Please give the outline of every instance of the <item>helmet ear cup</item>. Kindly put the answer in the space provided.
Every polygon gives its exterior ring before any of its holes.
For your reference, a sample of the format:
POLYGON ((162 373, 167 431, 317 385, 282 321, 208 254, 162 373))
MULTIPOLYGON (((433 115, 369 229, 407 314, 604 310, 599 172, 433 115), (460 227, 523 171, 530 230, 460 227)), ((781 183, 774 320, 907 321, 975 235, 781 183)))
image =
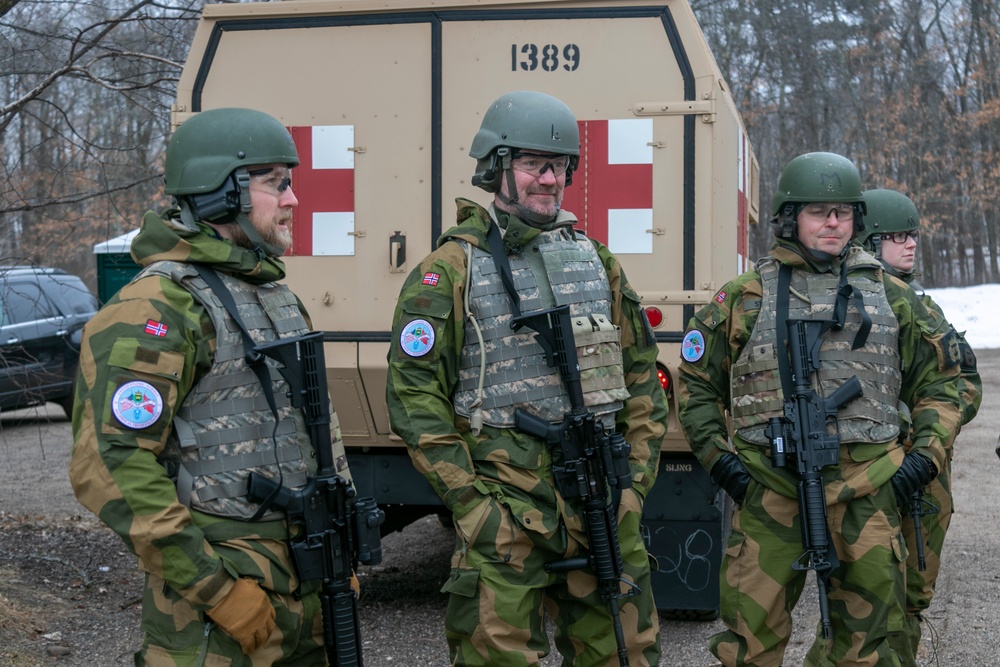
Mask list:
POLYGON ((497 169, 497 155, 495 150, 487 156, 477 161, 477 168, 472 178, 472 184, 488 192, 493 193, 498 192, 500 188, 500 175, 497 169))
POLYGON ((233 221, 241 208, 240 201, 240 189, 234 178, 230 175, 218 189, 206 194, 195 194, 186 196, 196 219, 206 222, 217 223, 225 223, 233 221))

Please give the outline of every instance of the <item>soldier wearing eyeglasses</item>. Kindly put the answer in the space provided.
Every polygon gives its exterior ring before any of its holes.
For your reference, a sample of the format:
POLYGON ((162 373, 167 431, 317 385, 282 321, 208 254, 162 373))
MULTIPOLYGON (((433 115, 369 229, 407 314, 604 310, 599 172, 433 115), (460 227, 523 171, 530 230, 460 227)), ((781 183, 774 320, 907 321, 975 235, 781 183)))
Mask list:
MULTIPOLYGON (((952 513, 951 469, 952 451, 949 446, 945 466, 924 491, 925 501, 939 510, 921 517, 926 569, 921 571, 918 565, 913 519, 905 518, 902 527, 908 549, 906 572, 906 606, 905 629, 892 643, 901 656, 904 665, 916 665, 916 657, 921 635, 921 615, 930 605, 940 567, 940 556, 952 513)), ((911 199, 900 192, 886 189, 875 189, 864 192, 868 210, 865 235, 861 244, 881 261, 886 271, 909 284, 929 311, 941 315, 941 309, 916 281, 919 275, 914 269, 920 234, 920 218, 917 207, 911 199)), ((982 382, 977 370, 975 354, 961 333, 951 328, 949 339, 960 354, 961 375, 958 382, 963 411, 959 426, 964 426, 976 416, 981 402, 982 382)), ((905 434, 913 428, 908 420, 903 420, 901 427, 905 434)), ((912 436, 906 439, 908 446, 912 446, 912 436)))
POLYGON ((787 164, 780 177, 772 206, 775 243, 755 267, 723 286, 691 320, 681 349, 679 418, 694 453, 735 504, 731 533, 720 573, 721 617, 727 628, 710 639, 710 650, 726 666, 781 665, 792 628, 791 613, 805 586, 798 473, 790 457, 790 467, 772 465, 768 420, 785 418, 785 398, 793 391, 780 357, 789 357, 780 332, 789 319, 819 320, 829 325, 816 344, 820 368, 807 379, 817 395, 827 397, 853 377, 858 377, 864 394, 838 407, 839 462, 821 468, 830 542, 838 558, 827 579, 831 640, 815 644, 806 665, 901 665, 889 636, 902 631, 905 547, 901 532, 900 500, 945 470, 948 450, 961 419, 956 383, 960 359, 949 351, 949 326, 928 312, 915 293, 851 240, 866 232, 866 206, 856 165, 841 155, 819 152, 800 155, 787 164), (905 450, 899 424, 900 405, 911 413, 911 445, 905 450))
POLYGON ((580 353, 585 404, 606 432, 620 432, 631 446, 628 462, 632 484, 617 496, 618 534, 626 578, 639 594, 621 600, 620 617, 630 666, 659 664, 659 626, 650 585, 650 565, 640 532, 643 499, 654 484, 661 442, 666 430, 667 404, 655 370, 657 347, 636 295, 609 248, 574 229, 575 216, 561 209, 564 188, 570 184, 580 156, 579 130, 573 113, 562 101, 541 93, 521 90, 501 96, 487 110, 469 151, 477 163, 472 183, 494 195, 488 208, 465 199, 458 199, 458 224, 439 238, 438 249, 425 258, 403 284, 394 317, 387 390, 392 429, 407 443, 415 467, 425 475, 453 516, 456 538, 450 579, 442 589, 450 594, 445 623, 452 665, 535 666, 550 650, 543 619, 546 612, 556 626, 556 646, 567 666, 619 665, 612 617, 589 568, 547 573, 545 564, 575 556, 587 556, 589 546, 579 507, 562 496, 553 477, 552 456, 546 442, 515 428, 514 411, 522 409, 549 423, 559 423, 570 407, 566 387, 530 329, 511 330, 512 315, 568 305, 574 319, 595 324, 593 331, 575 331, 577 347, 587 336, 596 340, 580 353), (509 265, 509 286, 500 278, 509 265))

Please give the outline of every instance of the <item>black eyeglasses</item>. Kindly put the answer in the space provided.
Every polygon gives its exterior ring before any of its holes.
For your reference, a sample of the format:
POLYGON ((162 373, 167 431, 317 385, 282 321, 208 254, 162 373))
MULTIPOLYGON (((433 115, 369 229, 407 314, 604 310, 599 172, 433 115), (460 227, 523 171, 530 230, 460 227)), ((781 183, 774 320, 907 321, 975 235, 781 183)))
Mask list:
POLYGON ((803 207, 802 212, 812 218, 819 220, 825 220, 832 214, 836 215, 837 219, 840 221, 852 220, 854 216, 854 206, 851 204, 827 203, 809 203, 803 207))
POLYGON ((884 241, 890 240, 895 243, 901 244, 906 242, 907 238, 911 238, 918 242, 920 234, 919 230, 906 230, 908 231, 903 231, 888 233, 882 233, 880 238, 884 241))

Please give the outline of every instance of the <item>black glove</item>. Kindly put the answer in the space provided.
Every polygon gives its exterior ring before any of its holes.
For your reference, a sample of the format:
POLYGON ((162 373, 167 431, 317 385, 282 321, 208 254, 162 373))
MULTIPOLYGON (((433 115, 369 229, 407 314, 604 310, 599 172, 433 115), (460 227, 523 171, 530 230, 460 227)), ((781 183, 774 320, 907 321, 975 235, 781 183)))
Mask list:
POLYGON ((937 470, 934 464, 929 458, 917 453, 907 453, 902 464, 899 469, 890 480, 896 496, 897 502, 900 506, 907 504, 915 493, 919 492, 937 476, 937 470))
POLYGON ((710 475, 713 481, 727 492, 738 506, 742 505, 751 478, 743 463, 736 454, 726 453, 713 465, 710 475))

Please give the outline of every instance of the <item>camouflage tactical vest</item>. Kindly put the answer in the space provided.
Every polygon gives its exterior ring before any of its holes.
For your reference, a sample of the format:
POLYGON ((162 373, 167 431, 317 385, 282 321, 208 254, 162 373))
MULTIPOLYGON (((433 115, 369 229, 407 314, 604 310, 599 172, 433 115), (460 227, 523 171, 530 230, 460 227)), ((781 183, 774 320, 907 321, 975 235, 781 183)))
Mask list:
MULTIPOLYGON (((287 383, 279 373, 275 361, 267 358, 279 420, 276 433, 274 419, 256 374, 247 366, 241 331, 217 297, 191 265, 164 260, 145 268, 139 276, 161 275, 183 286, 207 310, 216 330, 216 349, 211 370, 194 386, 181 405, 173 421, 173 429, 161 459, 171 471, 175 469, 178 498, 185 505, 208 514, 249 520, 260 507, 246 499, 249 472, 257 472, 278 480, 277 461, 280 457, 283 485, 293 489, 301 488, 316 466, 302 412, 290 406, 287 383)), ((272 283, 255 286, 220 272, 220 278, 231 293, 247 329, 255 342, 267 342, 308 333, 308 326, 299 309, 294 295, 283 285, 272 283)), ((284 517, 281 511, 269 511, 260 518, 268 520, 284 517)))
MULTIPOLYGON (((828 396, 851 377, 857 375, 863 388, 863 396, 850 402, 837 412, 841 443, 882 443, 894 439, 900 430, 897 406, 901 383, 900 358, 898 350, 898 323, 887 300, 882 282, 857 273, 860 268, 881 268, 877 262, 858 249, 852 249, 845 259, 849 266, 848 282, 861 291, 865 308, 871 318, 872 326, 865 345, 854 351, 851 347, 861 322, 856 299, 850 299, 845 326, 839 331, 831 329, 824 335, 820 350, 819 387, 812 386, 822 396, 828 396)), ((746 441, 763 445, 770 444, 763 432, 769 417, 783 416, 783 393, 778 369, 775 315, 779 262, 766 256, 757 263, 763 289, 761 308, 749 340, 731 370, 732 417, 734 427, 746 441)), ((792 270, 789 319, 832 320, 839 281, 838 274, 792 270)))
MULTIPOLYGON (((526 328, 514 333, 509 324, 514 314, 510 298, 503 286, 494 259, 487 249, 473 248, 468 283, 469 292, 464 345, 461 352, 459 379, 453 399, 456 413, 468 417, 477 407, 482 410, 484 424, 502 428, 514 427, 514 411, 519 406, 550 422, 557 422, 571 410, 569 398, 556 367, 549 367, 542 347, 536 342, 534 332, 526 328), (481 405, 476 405, 480 380, 483 384, 481 405), (481 374, 481 355, 485 353, 485 372, 481 374)), ((607 274, 593 244, 581 234, 562 228, 540 234, 517 252, 508 256, 522 314, 568 303, 572 319, 586 407, 597 416, 612 415, 621 409, 628 396, 622 371, 621 330, 611 322, 612 294, 607 274), (532 270, 527 254, 539 257, 541 270, 532 270)))

